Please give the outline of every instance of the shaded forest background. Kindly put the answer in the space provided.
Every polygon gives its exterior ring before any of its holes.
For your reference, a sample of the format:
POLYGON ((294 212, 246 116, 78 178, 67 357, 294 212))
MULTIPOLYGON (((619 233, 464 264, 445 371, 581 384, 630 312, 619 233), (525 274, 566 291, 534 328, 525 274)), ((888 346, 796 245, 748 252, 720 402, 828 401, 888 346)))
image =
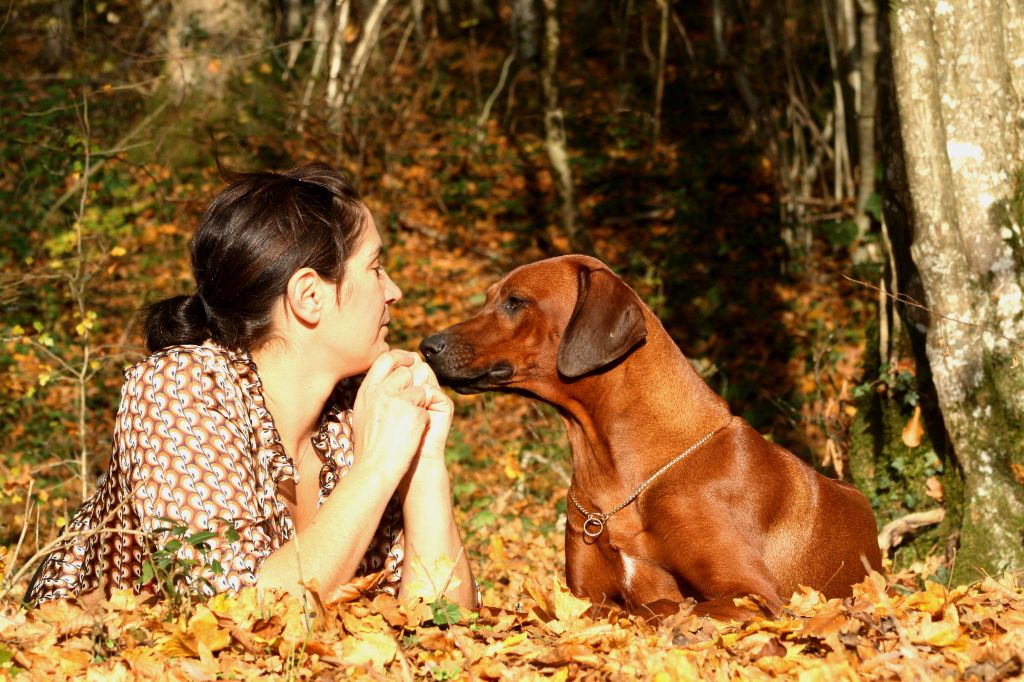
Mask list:
MULTIPOLYGON (((883 223, 882 152, 887 94, 892 87, 886 11, 868 2, 791 0, 485 2, 452 0, 271 2, 11 2, 0 21, 2 52, 0 222, 0 373, 0 516, 4 524, 2 565, 8 598, 22 591, 32 557, 56 535, 106 465, 122 369, 142 356, 139 311, 151 301, 192 290, 186 245, 197 216, 220 184, 216 162, 235 169, 282 168, 313 160, 336 164, 355 179, 385 236, 389 272, 406 294, 393 313, 393 345, 408 348, 479 306, 486 286, 516 264, 581 249, 603 258, 643 296, 708 382, 760 431, 831 475, 853 480, 869 495, 881 527, 897 522, 887 539, 895 568, 946 583, 954 569, 959 522, 955 505, 964 495, 928 376, 922 383, 911 339, 893 309, 893 264, 883 223)), ((559 575, 569 463, 562 427, 550 409, 514 396, 460 397, 450 450, 455 496, 469 551, 480 568, 485 603, 510 604, 540 564, 559 575)), ((983 577, 975 565, 960 575, 961 582, 983 577)))

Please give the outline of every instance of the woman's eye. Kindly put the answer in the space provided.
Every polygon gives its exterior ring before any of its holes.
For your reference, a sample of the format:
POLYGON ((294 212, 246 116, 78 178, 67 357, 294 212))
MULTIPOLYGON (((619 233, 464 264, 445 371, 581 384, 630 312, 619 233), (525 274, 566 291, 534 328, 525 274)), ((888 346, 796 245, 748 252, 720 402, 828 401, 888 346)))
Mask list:
POLYGON ((372 268, 376 273, 378 277, 380 277, 384 275, 385 270, 384 266, 380 265, 377 265, 372 268))

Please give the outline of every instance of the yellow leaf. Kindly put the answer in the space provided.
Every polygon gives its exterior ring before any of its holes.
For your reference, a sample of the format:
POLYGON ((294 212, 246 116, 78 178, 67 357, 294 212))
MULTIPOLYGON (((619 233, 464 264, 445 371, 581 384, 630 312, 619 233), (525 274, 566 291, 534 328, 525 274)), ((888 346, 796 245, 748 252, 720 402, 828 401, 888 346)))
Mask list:
POLYGON ((488 645, 484 651, 483 658, 488 659, 506 651, 527 640, 528 636, 527 632, 518 632, 502 640, 496 641, 488 645))
POLYGON ((565 621, 572 621, 578 618, 591 607, 591 601, 575 597, 568 589, 563 589, 557 577, 553 579, 554 585, 553 597, 554 614, 557 619, 565 621))
POLYGON ((167 662, 164 656, 148 647, 139 646, 126 648, 121 652, 121 656, 125 659, 139 678, 147 678, 158 679, 166 675, 167 669, 167 662))
POLYGON ((86 672, 90 666, 92 657, 90 653, 86 651, 65 648, 55 648, 54 651, 59 658, 60 669, 68 676, 78 676, 86 672))
POLYGON ((165 641, 160 645, 160 649, 169 656, 176 657, 192 657, 203 655, 204 651, 212 653, 223 649, 229 646, 231 641, 230 633, 219 626, 216 616, 205 605, 200 605, 183 630, 180 622, 178 629, 165 641))
POLYGON ((500 536, 495 534, 490 536, 489 542, 490 546, 488 552, 488 559, 493 563, 500 563, 507 560, 503 539, 500 536))
POLYGON ((514 480, 522 477, 523 475, 515 461, 511 460, 505 462, 504 473, 507 478, 514 480))
POLYGON ((346 665, 356 666, 371 665, 375 668, 380 668, 389 664, 396 657, 398 650, 398 645, 391 636, 383 632, 364 632, 359 634, 345 638, 342 643, 341 661, 346 665))
POLYGON ((138 607, 136 595, 132 590, 126 589, 113 589, 107 602, 108 606, 111 610, 129 612, 133 611, 138 607))
POLYGON ((266 75, 272 73, 273 70, 271 65, 267 62, 263 62, 259 65, 258 69, 260 73, 266 75))
POLYGON ((114 246, 110 251, 110 255, 113 257, 121 257, 126 255, 127 251, 124 247, 120 246, 114 246))
POLYGON ((943 620, 935 622, 929 618, 925 618, 916 632, 912 633, 911 640, 917 644, 927 644, 934 647, 963 649, 970 643, 966 635, 962 635, 958 616, 955 605, 950 604, 945 608, 943 620))
POLYGON ((931 581, 926 581, 925 590, 913 593, 907 597, 904 603, 907 607, 933 615, 942 612, 946 605, 947 599, 947 595, 945 587, 938 583, 931 581))
POLYGON ((357 616, 350 611, 345 610, 340 614, 342 622, 346 631, 352 634, 361 634, 377 632, 388 629, 382 616, 378 614, 374 614, 363 617, 357 616))
POLYGON ((11 333, 16 336, 21 336, 25 334, 24 328, 20 325, 16 325, 12 328, 11 333))
POLYGON ((457 587, 461 584, 460 579, 454 575, 455 562, 446 555, 442 555, 431 561, 427 562, 418 556, 413 562, 414 574, 412 580, 408 581, 406 588, 409 597, 418 597, 428 602, 457 587))
POLYGON ((100 667, 95 665, 89 667, 86 677, 87 682, 126 682, 133 679, 128 670, 122 663, 115 663, 112 668, 100 667))

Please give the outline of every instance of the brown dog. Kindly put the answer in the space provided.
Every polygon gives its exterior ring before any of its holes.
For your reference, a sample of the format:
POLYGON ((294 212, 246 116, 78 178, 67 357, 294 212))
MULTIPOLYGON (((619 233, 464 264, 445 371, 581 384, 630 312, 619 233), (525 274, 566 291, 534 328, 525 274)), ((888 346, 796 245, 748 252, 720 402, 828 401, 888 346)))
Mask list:
POLYGON ((426 339, 419 347, 441 382, 462 393, 498 390, 521 392, 553 404, 564 420, 570 441, 574 471, 567 508, 566 551, 567 580, 571 591, 598 604, 615 604, 635 611, 674 612, 686 597, 697 599, 697 614, 741 618, 754 614, 734 604, 734 597, 759 594, 775 612, 801 583, 832 597, 847 596, 870 568, 881 568, 876 523, 867 499, 851 485, 826 478, 780 446, 768 442, 743 419, 731 415, 728 404, 703 382, 657 319, 633 291, 596 258, 567 255, 522 266, 488 289, 485 307, 473 317, 426 339))

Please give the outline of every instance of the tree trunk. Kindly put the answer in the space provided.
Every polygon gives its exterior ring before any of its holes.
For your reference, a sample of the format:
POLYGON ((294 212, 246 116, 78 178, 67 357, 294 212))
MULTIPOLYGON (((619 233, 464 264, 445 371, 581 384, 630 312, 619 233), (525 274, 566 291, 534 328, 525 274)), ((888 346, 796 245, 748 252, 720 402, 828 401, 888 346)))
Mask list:
POLYGON ((536 58, 539 51, 539 38, 538 21, 535 0, 512 0, 511 7, 511 25, 513 45, 518 57, 523 63, 532 64, 536 58))
POLYGON ((314 54, 310 72, 307 76, 297 124, 297 130, 302 133, 312 99, 314 89, 318 80, 329 41, 330 31, 330 13, 332 0, 316 0, 312 22, 312 30, 314 54))
MULTIPOLYGON (((339 87, 346 33, 348 29, 351 4, 349 0, 338 0, 335 9, 335 23, 330 45, 330 55, 328 80, 326 98, 328 105, 337 114, 336 118, 340 118, 340 91, 339 87)), ((335 120, 335 126, 339 125, 341 121, 335 120)))
POLYGON ((877 61, 879 49, 877 38, 878 25, 876 0, 858 0, 858 29, 860 56, 858 63, 860 77, 857 104, 857 131, 858 153, 857 164, 859 172, 855 218, 858 241, 862 243, 870 230, 871 218, 868 213, 868 204, 875 192, 875 168, 876 164, 875 145, 877 101, 877 61))
POLYGON ((573 178, 569 162, 564 125, 564 116, 559 104, 559 92, 557 82, 557 68, 560 34, 556 0, 544 0, 545 16, 541 79, 544 98, 545 145, 555 184, 561 203, 561 222, 572 251, 592 253, 592 246, 589 237, 580 223, 573 178))
POLYGON ((262 3, 249 3, 242 0, 180 0, 173 3, 166 35, 167 47, 166 73, 168 86, 180 101, 190 94, 196 93, 214 100, 219 99, 225 91, 227 83, 236 77, 244 64, 247 54, 256 53, 266 45, 266 25, 262 3))
POLYGON ((892 64, 902 148, 886 151, 901 156, 906 186, 887 172, 886 218, 894 232, 894 250, 906 249, 918 272, 928 314, 918 320, 925 334, 921 363, 931 372, 948 441, 963 472, 964 505, 954 579, 961 582, 1010 567, 1024 568, 1021 532, 1024 522, 1024 370, 1018 367, 1024 335, 1024 238, 1020 229, 1024 216, 1024 157, 1019 130, 1024 124, 1024 12, 1016 0, 905 0, 891 8, 892 64))

